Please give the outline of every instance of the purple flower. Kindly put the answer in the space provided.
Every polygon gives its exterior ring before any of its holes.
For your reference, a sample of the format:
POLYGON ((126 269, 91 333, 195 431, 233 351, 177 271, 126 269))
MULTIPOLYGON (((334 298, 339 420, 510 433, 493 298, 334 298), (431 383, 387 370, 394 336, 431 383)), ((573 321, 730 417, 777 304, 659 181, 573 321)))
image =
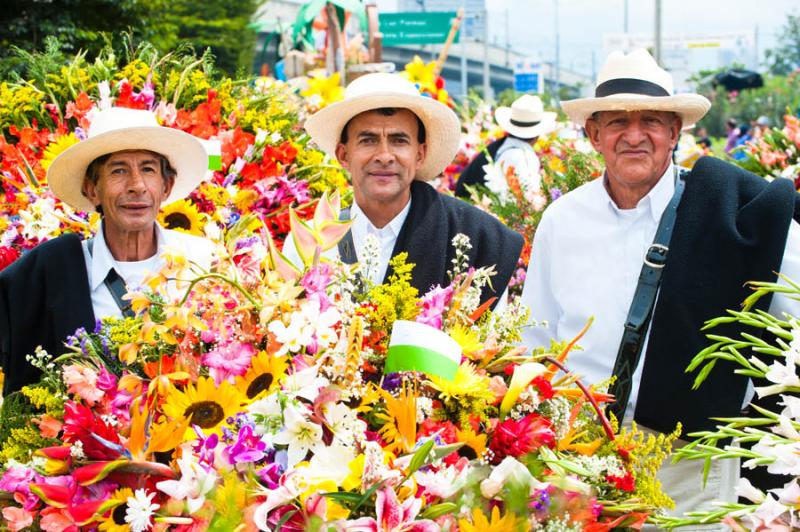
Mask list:
POLYGON ((214 451, 219 442, 219 438, 217 434, 213 433, 209 436, 205 437, 201 430, 195 426, 194 429, 198 437, 193 446, 193 450, 198 456, 198 460, 212 465, 214 461, 214 451))
POLYGON ((20 492, 26 494, 30 492, 29 485, 34 482, 35 474, 34 470, 26 467, 10 467, 0 478, 0 490, 8 492, 20 492))
POLYGON ((281 466, 276 462, 274 462, 265 467, 256 471, 256 473, 261 481, 268 489, 273 490, 278 487, 281 474, 281 466))
POLYGON ((451 300, 453 293, 452 285, 442 288, 439 284, 428 292, 417 305, 422 307, 422 310, 416 319, 416 322, 428 325, 441 330, 442 324, 442 315, 451 300))
POLYGON ((328 264, 322 263, 308 271, 301 281, 301 285, 305 288, 309 300, 318 301, 320 308, 320 312, 324 312, 332 305, 326 291, 327 286, 329 285, 332 277, 332 267, 328 264))
POLYGON ((554 201, 561 197, 563 193, 560 189, 556 188, 554 188, 550 190, 550 192, 551 200, 554 201))
POLYGON ((253 429, 251 425, 245 425, 239 431, 237 440, 231 445, 225 448, 224 453, 232 465, 248 462, 257 462, 263 459, 266 455, 267 444, 258 436, 253 433, 253 429))
POLYGON ((402 383, 402 373, 398 372, 394 372, 385 375, 380 388, 390 392, 395 390, 399 388, 402 383))
POLYGON ((84 130, 80 127, 75 127, 74 132, 75 136, 81 141, 86 140, 87 136, 84 130))

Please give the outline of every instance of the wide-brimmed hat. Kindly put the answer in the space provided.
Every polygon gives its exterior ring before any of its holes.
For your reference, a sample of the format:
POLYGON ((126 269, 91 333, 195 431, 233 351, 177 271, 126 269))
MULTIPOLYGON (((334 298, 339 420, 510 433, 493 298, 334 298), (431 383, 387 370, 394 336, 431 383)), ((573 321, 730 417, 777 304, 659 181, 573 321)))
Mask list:
POLYGON ((550 132, 555 128, 555 120, 557 113, 553 112, 545 112, 543 105, 539 97, 525 94, 513 102, 510 107, 501 106, 497 108, 494 115, 497 122, 503 130, 521 139, 531 139, 550 132))
POLYGON ((627 55, 618 51, 610 54, 599 73, 594 97, 563 101, 562 108, 573 122, 583 125, 592 114, 599 111, 636 111, 649 110, 674 112, 682 118, 683 125, 687 126, 695 123, 706 114, 711 105, 708 99, 698 94, 674 94, 672 76, 659 66, 651 55, 645 49, 637 49, 627 55))
POLYGON ((48 184, 57 197, 78 211, 92 212, 96 207, 83 193, 83 184, 87 169, 91 162, 100 156, 126 150, 148 150, 165 156, 177 174, 171 193, 161 204, 166 204, 186 196, 200 184, 208 167, 208 156, 201 142, 191 135, 179 130, 159 125, 155 115, 150 111, 116 107, 96 111, 92 118, 86 139, 71 146, 55 158, 47 170, 48 184))
POLYGON ((419 180, 429 180, 438 176, 453 159, 459 147, 460 135, 460 123, 456 114, 447 106, 431 98, 420 95, 415 85, 399 75, 387 73, 372 73, 360 77, 349 84, 345 91, 344 99, 322 109, 307 119, 304 127, 313 140, 324 152, 333 157, 344 126, 353 118, 360 113, 380 108, 405 108, 414 113, 422 122, 426 131, 427 155, 416 176, 419 180))

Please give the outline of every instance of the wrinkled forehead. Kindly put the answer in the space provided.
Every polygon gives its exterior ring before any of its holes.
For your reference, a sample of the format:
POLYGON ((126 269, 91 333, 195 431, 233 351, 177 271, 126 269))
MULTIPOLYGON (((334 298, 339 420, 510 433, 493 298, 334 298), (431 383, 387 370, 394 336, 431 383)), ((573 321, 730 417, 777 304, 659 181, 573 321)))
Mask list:
POLYGON ((405 132, 412 136, 416 136, 420 119, 414 112, 406 108, 401 108, 379 108, 361 112, 353 117, 345 124, 344 129, 351 135, 363 130, 390 125, 393 130, 405 132))
POLYGON ((104 163, 109 164, 113 162, 131 162, 135 161, 141 163, 153 161, 157 162, 164 158, 164 155, 148 150, 122 150, 120 151, 112 152, 105 155, 106 159, 104 163))

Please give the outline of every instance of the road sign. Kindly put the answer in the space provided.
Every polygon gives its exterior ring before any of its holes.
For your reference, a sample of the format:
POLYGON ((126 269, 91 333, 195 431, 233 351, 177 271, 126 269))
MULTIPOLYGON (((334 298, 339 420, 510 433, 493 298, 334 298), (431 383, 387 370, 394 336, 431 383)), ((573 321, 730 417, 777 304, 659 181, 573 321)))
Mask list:
POLYGON ((525 92, 542 93, 542 73, 541 64, 525 60, 516 62, 514 69, 514 90, 520 92, 525 92))
MULTIPOLYGON (((389 46, 412 44, 442 44, 446 41, 453 20, 456 16, 456 12, 403 12, 399 13, 379 13, 379 25, 383 38, 382 45, 389 46)), ((459 37, 458 33, 454 42, 458 42, 459 37)))

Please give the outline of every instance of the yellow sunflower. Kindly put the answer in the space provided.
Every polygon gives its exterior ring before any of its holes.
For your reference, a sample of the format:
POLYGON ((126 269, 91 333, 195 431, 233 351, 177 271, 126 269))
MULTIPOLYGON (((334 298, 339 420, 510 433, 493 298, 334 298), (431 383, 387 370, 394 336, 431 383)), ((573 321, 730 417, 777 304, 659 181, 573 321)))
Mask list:
POLYGON ((256 356, 251 359, 251 366, 243 376, 237 377, 236 382, 236 387, 239 392, 249 400, 254 400, 265 392, 279 387, 281 379, 285 376, 288 365, 287 357, 283 356, 276 356, 261 350, 256 356))
POLYGON ((79 140, 73 132, 68 134, 59 136, 49 143, 45 149, 40 164, 46 170, 57 156, 71 146, 79 142, 79 140))
POLYGON ((163 207, 158 216, 158 220, 164 228, 176 230, 195 235, 203 235, 203 228, 205 221, 205 216, 199 212, 195 205, 185 198, 171 203, 163 207))
POLYGON ((471 522, 467 519, 459 519, 458 523, 459 529, 463 532, 515 532, 523 528, 523 523, 519 522, 516 516, 510 512, 501 518, 500 511, 498 506, 494 506, 491 512, 490 518, 486 517, 480 508, 474 508, 471 522))
POLYGON ((485 433, 477 433, 470 428, 464 430, 456 429, 456 437, 457 441, 466 444, 458 451, 461 455, 471 459, 481 458, 486 450, 487 436, 485 433))
POLYGON ((173 387, 168 394, 163 410, 166 415, 173 419, 185 419, 190 422, 184 434, 184 441, 194 440, 197 436, 192 426, 197 424, 206 436, 215 433, 219 435, 228 418, 234 416, 240 409, 244 398, 236 388, 225 380, 218 387, 212 378, 200 377, 196 385, 189 383, 183 391, 173 387))
POLYGON ((105 502, 101 508, 103 515, 98 521, 98 530, 106 532, 129 532, 130 526, 125 520, 127 505, 127 499, 134 495, 132 489, 124 487, 116 490, 112 495, 110 499, 105 502))

